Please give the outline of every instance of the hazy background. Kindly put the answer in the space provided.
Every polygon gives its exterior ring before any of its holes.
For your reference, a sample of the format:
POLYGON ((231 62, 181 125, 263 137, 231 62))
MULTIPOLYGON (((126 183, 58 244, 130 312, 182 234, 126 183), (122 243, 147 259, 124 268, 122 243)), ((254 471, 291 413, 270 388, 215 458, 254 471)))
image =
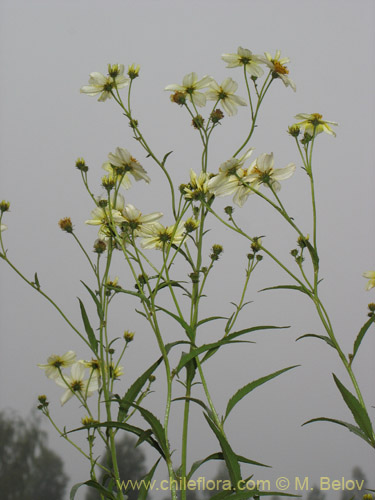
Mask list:
MULTIPOLYGON (((144 165, 153 181, 148 187, 139 182, 125 197, 144 212, 164 210, 164 223, 169 224, 166 184, 157 168, 131 138, 131 131, 114 102, 101 103, 78 92, 92 71, 106 72, 107 63, 141 64, 141 77, 134 83, 134 110, 145 136, 159 157, 174 149, 168 163, 175 183, 187 182, 189 169, 199 170, 200 150, 198 136, 184 111, 169 102, 169 93, 162 91, 167 84, 178 83, 190 71, 212 75, 219 83, 228 75, 240 83, 238 94, 246 97, 240 70, 228 70, 219 56, 224 52, 235 52, 240 44, 258 54, 279 49, 291 58, 290 75, 297 85, 297 93, 275 81, 263 107, 251 145, 260 153, 273 151, 279 168, 293 161, 301 165, 292 139, 285 133, 295 114, 319 112, 327 119, 339 122, 336 139, 323 135, 316 144, 315 163, 322 282, 321 291, 344 351, 349 353, 360 326, 365 322, 368 302, 375 301, 374 291, 366 293, 363 272, 375 268, 374 245, 374 173, 373 150, 374 124, 374 2, 365 0, 297 1, 164 1, 37 1, 3 0, 0 7, 0 107, 1 199, 11 200, 11 211, 4 222, 10 227, 3 235, 11 258, 30 279, 37 270, 40 282, 77 325, 81 324, 77 296, 89 300, 79 280, 93 282, 85 261, 72 239, 56 225, 60 217, 71 216, 78 234, 90 252, 97 230, 83 225, 93 208, 74 167, 76 158, 83 155, 90 168, 91 187, 100 195, 101 164, 117 146, 128 148, 144 165)), ((303 333, 323 333, 311 304, 298 294, 273 292, 258 294, 259 289, 289 280, 266 258, 249 287, 248 299, 255 301, 242 314, 239 327, 260 324, 292 325, 289 330, 253 335, 258 344, 235 349, 227 346, 206 368, 217 408, 223 412, 228 399, 241 385, 291 364, 303 365, 260 388, 238 405, 226 427, 236 453, 273 465, 272 470, 256 470, 256 477, 273 481, 277 477, 310 477, 310 485, 323 476, 349 479, 354 465, 362 467, 374 489, 374 451, 342 427, 322 423, 300 428, 303 422, 318 415, 353 421, 332 380, 332 371, 349 387, 349 381, 334 350, 315 340, 294 341, 303 333)), ((52 412, 60 425, 76 426, 82 416, 73 400, 60 409, 60 391, 36 366, 52 354, 74 349, 81 359, 89 354, 51 307, 0 261, 1 362, 0 366, 1 408, 14 408, 26 416, 39 394, 48 394, 52 412)), ((211 233, 210 243, 223 243, 225 252, 210 283, 211 297, 204 306, 203 313, 232 313, 230 302, 238 300, 249 246, 221 228, 211 233)), ((116 388, 120 394, 156 357, 156 344, 147 326, 132 309, 137 303, 116 301, 112 335, 120 335, 124 329, 136 330, 136 339, 125 365, 125 376, 116 388)), ((295 245, 295 234, 254 196, 237 212, 244 227, 253 235, 267 235, 267 244, 293 266, 289 252, 295 245)), ((236 117, 225 119, 212 140, 209 170, 213 171, 232 154, 247 132, 248 109, 242 107, 236 117)), ((283 183, 281 197, 306 233, 312 233, 307 179, 300 168, 292 178, 283 183)), ((374 405, 374 332, 372 328, 354 365, 368 406, 374 405)), ((88 478, 88 466, 73 449, 51 431, 50 444, 64 457, 71 484, 88 478)), ((218 447, 196 408, 189 457, 193 461, 215 451, 218 447)), ((162 415, 163 397, 156 392, 146 403, 162 415)), ((215 326, 202 331, 201 343, 215 340, 219 335, 215 326)), ((123 285, 134 286, 120 266, 118 273, 123 285)), ((180 429, 177 424, 171 428, 171 441, 177 438, 180 429)), ((176 338, 166 322, 166 340, 176 338)), ((181 407, 176 405, 174 417, 178 423, 181 407)), ((162 387, 163 370, 156 373, 162 387)), ((224 199, 217 204, 225 206, 231 201, 224 199)))

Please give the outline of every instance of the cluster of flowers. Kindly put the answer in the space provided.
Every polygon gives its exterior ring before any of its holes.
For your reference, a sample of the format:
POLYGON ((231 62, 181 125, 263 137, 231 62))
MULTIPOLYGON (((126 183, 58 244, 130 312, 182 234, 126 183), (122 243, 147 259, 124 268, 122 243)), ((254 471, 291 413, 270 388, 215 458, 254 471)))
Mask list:
MULTIPOLYGON (((100 372, 100 365, 98 360, 84 361, 86 360, 77 360, 75 351, 69 351, 61 356, 55 354, 48 357, 46 364, 38 364, 39 367, 44 370, 47 377, 55 381, 57 385, 66 389, 60 400, 62 405, 74 396, 78 397, 81 402, 85 402, 87 398, 100 388, 100 383, 101 379, 100 372), (71 366, 71 375, 64 374, 63 370, 71 366), (87 379, 85 377, 87 367, 89 370, 89 375, 87 379)), ((112 364, 105 368, 110 378, 114 380, 119 378, 123 373, 123 367, 112 364)))

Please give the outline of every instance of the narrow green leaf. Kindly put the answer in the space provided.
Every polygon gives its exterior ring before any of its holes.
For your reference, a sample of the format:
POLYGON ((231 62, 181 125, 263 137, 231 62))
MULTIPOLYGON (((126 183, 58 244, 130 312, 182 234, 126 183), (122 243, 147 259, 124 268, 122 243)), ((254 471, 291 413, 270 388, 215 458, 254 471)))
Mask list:
POLYGON ((201 320, 197 323, 197 327, 202 325, 203 324, 207 322, 212 321, 219 319, 228 319, 227 317, 219 316, 210 316, 212 317, 205 318, 201 320))
POLYGON ((354 343, 353 348, 353 353, 350 358, 351 358, 351 362, 352 362, 356 354, 365 335, 371 324, 375 322, 375 315, 374 315, 366 322, 360 330, 354 343))
POLYGON ((90 345, 94 352, 97 354, 98 342, 95 336, 95 334, 92 328, 87 314, 83 303, 82 302, 80 298, 78 298, 79 302, 82 319, 84 324, 85 330, 87 334, 90 345))
POLYGON ((284 289, 288 289, 298 291, 306 294, 310 296, 311 296, 311 294, 308 290, 307 288, 301 286, 293 285, 277 285, 279 286, 268 287, 260 290, 260 292, 271 290, 284 289))
POLYGON ((34 279, 35 287, 39 290, 41 288, 37 273, 36 271, 34 275, 34 279))
POLYGON ((171 312, 164 308, 160 306, 156 306, 158 311, 159 310, 160 310, 164 312, 173 318, 182 326, 190 340, 193 340, 193 330, 187 322, 183 319, 171 312))
POLYGON ((330 422, 346 427, 347 429, 366 441, 367 443, 371 444, 371 443, 360 428, 355 426, 352 424, 336 419, 324 417, 317 417, 319 418, 315 418, 308 420, 309 421, 303 423, 302 426, 315 422, 319 422, 323 421, 330 422))
POLYGON ((116 500, 116 498, 112 493, 99 483, 95 481, 91 480, 88 480, 88 481, 75 484, 72 488, 70 492, 70 500, 74 500, 77 491, 80 487, 84 485, 87 486, 94 488, 100 492, 101 494, 105 495, 105 498, 111 500, 116 500))
POLYGON ((122 422, 125 418, 131 405, 136 399, 138 395, 141 391, 143 387, 153 373, 163 360, 163 357, 160 357, 157 361, 150 366, 130 387, 127 391, 121 400, 117 418, 118 422, 122 422))
POLYGON ((187 400, 195 403, 201 406, 207 413, 210 417, 211 419, 212 417, 212 412, 210 408, 201 400, 197 398, 187 397, 178 397, 180 398, 175 398, 171 401, 179 401, 183 400, 185 401, 187 400))
POLYGON ((248 328, 238 331, 234 332, 230 334, 225 337, 226 339, 230 339, 235 338, 244 334, 262 330, 281 329, 287 329, 291 327, 289 326, 284 326, 264 325, 259 325, 257 326, 248 328))
POLYGON ((237 403, 241 400, 248 394, 256 388, 270 380, 278 376, 287 371, 288 371, 300 365, 295 365, 277 371, 273 373, 258 379, 246 385, 240 389, 232 396, 228 402, 225 415, 224 420, 225 421, 231 411, 237 403))
POLYGON ((149 472, 142 478, 141 487, 139 490, 139 494, 138 495, 137 500, 146 500, 149 490, 150 490, 149 485, 150 485, 156 469, 160 461, 160 458, 159 458, 149 472), (148 485, 148 487, 145 486, 148 485))
POLYGON ((334 348, 335 347, 331 339, 327 336, 320 335, 314 334, 304 334, 296 339, 296 341, 308 337, 312 337, 320 339, 324 341, 329 345, 334 348))
POLYGON ((104 319, 104 313, 101 305, 94 291, 92 291, 81 279, 81 282, 85 287, 87 289, 96 305, 97 309, 98 316, 101 321, 104 319))
POLYGON ((109 287, 109 288, 114 290, 119 293, 123 293, 134 296, 141 300, 143 300, 148 304, 149 304, 149 300, 145 295, 138 292, 131 290, 124 289, 118 286, 114 286, 116 287, 109 287))
POLYGON ((174 151, 169 151, 171 152, 166 153, 163 158, 162 162, 161 162, 164 167, 165 165, 165 163, 170 154, 174 153, 172 152, 174 151))
MULTIPOLYGON (((212 454, 201 460, 199 460, 193 463, 191 468, 188 474, 187 475, 187 480, 189 480, 192 476, 200 467, 200 466, 209 461, 214 460, 224 460, 224 456, 222 452, 219 452, 212 454)), ((239 455, 237 455, 237 459, 239 462, 246 463, 257 466, 267 467, 271 467, 265 464, 248 459, 239 455)))
POLYGON ((224 458, 232 484, 236 486, 241 479, 241 472, 239 462, 236 455, 225 437, 220 429, 216 425, 208 415, 204 414, 205 418, 218 440, 223 453, 224 458))
POLYGON ((168 445, 166 441, 164 428, 159 420, 148 410, 132 402, 132 406, 138 410, 141 414, 144 419, 150 424, 151 428, 156 439, 163 451, 165 456, 168 457, 169 453, 168 445))
POLYGON ((347 389, 345 387, 333 373, 333 377, 337 386, 340 391, 343 398, 348 407, 351 411, 355 420, 360 428, 364 433, 368 437, 372 444, 374 444, 374 441, 372 425, 366 410, 365 410, 356 397, 347 389))
MULTIPOLYGON (((87 430, 89 428, 97 428, 101 427, 108 428, 122 429, 131 433, 139 437, 143 437, 146 431, 144 429, 125 423, 118 422, 112 421, 97 423, 92 423, 88 425, 84 426, 68 431, 64 432, 64 434, 68 434, 79 431, 83 430, 87 430)), ((151 436, 147 436, 144 440, 151 446, 158 451, 161 456, 165 458, 164 452, 155 439, 151 436)))
POLYGON ((158 291, 170 286, 173 287, 181 288, 182 289, 187 293, 189 293, 189 291, 177 281, 163 281, 165 282, 159 283, 160 284, 152 290, 152 293, 155 297, 155 293, 158 291))

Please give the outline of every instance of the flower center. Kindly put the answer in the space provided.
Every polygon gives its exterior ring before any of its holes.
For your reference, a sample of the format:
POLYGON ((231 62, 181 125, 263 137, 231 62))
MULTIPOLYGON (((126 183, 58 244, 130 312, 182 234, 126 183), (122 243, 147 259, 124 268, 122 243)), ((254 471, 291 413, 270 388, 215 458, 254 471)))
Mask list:
POLYGON ((84 385, 82 381, 80 380, 76 380, 78 381, 74 381, 71 383, 71 387, 72 391, 77 392, 82 391, 84 387, 84 385))
POLYGON ((289 71, 286 66, 282 65, 279 61, 273 60, 275 61, 272 61, 274 65, 274 71, 280 74, 289 74, 289 71))

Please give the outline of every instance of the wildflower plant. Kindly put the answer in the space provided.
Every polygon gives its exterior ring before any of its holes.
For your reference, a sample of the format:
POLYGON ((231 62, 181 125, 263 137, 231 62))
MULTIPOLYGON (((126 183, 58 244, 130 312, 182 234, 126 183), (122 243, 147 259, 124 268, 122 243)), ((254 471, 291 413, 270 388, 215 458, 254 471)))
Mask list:
MULTIPOLYGON (((302 293, 310 299, 325 331, 324 335, 308 334, 298 338, 315 337, 336 351, 350 379, 350 390, 334 374, 334 381, 354 419, 354 423, 326 417, 314 418, 308 422, 329 421, 345 427, 374 448, 375 437, 369 414, 353 369, 356 355, 366 333, 375 321, 375 304, 369 304, 369 318, 355 338, 352 353, 347 356, 342 350, 327 311, 319 295, 320 274, 313 162, 313 149, 317 147, 321 131, 333 136, 335 123, 324 119, 320 113, 298 114, 295 122, 288 129, 308 183, 312 209, 312 226, 308 231, 301 229, 281 198, 282 183, 294 175, 297 167, 294 161, 280 168, 272 152, 256 154, 252 138, 263 101, 271 88, 281 80, 286 87, 296 88, 286 65, 290 60, 277 51, 274 57, 267 51, 263 57, 239 46, 237 53, 227 53, 222 56, 228 68, 242 71, 246 99, 237 94, 238 83, 228 76, 220 85, 210 76, 199 77, 195 71, 183 77, 182 84, 167 85, 171 102, 179 106, 199 134, 202 149, 201 163, 186 173, 186 184, 175 186, 167 166, 172 160, 171 151, 159 158, 143 134, 133 111, 132 96, 136 78, 140 76, 140 66, 130 65, 126 77, 124 64, 109 65, 107 75, 95 72, 90 74, 89 84, 81 88, 81 93, 97 97, 100 102, 114 100, 128 122, 136 143, 145 152, 148 171, 122 144, 109 154, 102 166, 105 172, 100 189, 105 193, 95 194, 89 183, 89 168, 83 158, 78 158, 75 164, 92 204, 91 213, 85 224, 97 227, 91 253, 81 242, 70 217, 64 217, 57 224, 73 238, 83 253, 92 272, 92 283, 82 283, 87 297, 95 305, 96 317, 89 317, 83 300, 78 298, 83 327, 76 327, 41 286, 36 272, 32 281, 13 264, 5 247, 3 232, 7 227, 3 222, 4 214, 9 211, 10 203, 3 200, 0 205, 0 230, 1 258, 27 283, 47 299, 83 342, 85 359, 78 359, 74 351, 52 355, 40 367, 51 380, 63 389, 61 404, 71 404, 73 399, 82 408, 82 420, 76 429, 61 429, 56 423, 46 396, 39 396, 39 407, 60 435, 75 447, 90 463, 90 479, 73 487, 70 498, 74 499, 77 490, 84 484, 97 489, 103 499, 123 500, 127 493, 121 489, 115 444, 116 434, 123 431, 138 435, 138 443, 147 442, 160 456, 145 478, 151 480, 160 462, 164 462, 170 479, 171 498, 185 500, 189 483, 200 466, 212 460, 222 460, 229 471, 228 486, 214 498, 257 498, 265 492, 244 490, 242 486, 249 478, 242 476, 241 463, 251 467, 253 471, 264 464, 238 454, 230 443, 225 424, 235 406, 255 388, 296 367, 288 366, 271 373, 265 373, 234 392, 225 409, 219 409, 213 398, 205 374, 206 364, 222 347, 247 341, 253 332, 281 328, 274 325, 249 325, 239 330, 236 322, 247 304, 246 296, 253 274, 267 257, 283 270, 290 282, 268 288, 302 293), (225 315, 202 317, 201 301, 205 296, 207 283, 224 251, 219 239, 208 251, 206 241, 211 222, 215 219, 235 236, 248 242, 249 252, 245 258, 246 271, 234 310, 225 315), (138 312, 154 334, 159 353, 150 367, 130 381, 123 378, 130 343, 138 336, 126 330, 121 337, 114 337, 110 327, 111 305, 115 298, 126 302, 128 295, 139 301, 138 312), (264 243, 264 237, 252 235, 237 222, 233 206, 226 206, 224 216, 216 199, 229 196, 241 208, 256 195, 274 209, 275 214, 294 230, 297 240, 288 257, 280 256, 264 243), (209 147, 218 126, 237 113, 239 107, 249 106, 250 118, 245 138, 240 144, 229 138, 233 154, 216 166, 210 160, 209 147), (165 220, 157 205, 152 213, 144 215, 131 195, 132 182, 150 183, 155 166, 164 173, 171 209, 165 220), (189 464, 188 459, 190 408, 199 404, 203 413, 201 425, 211 430, 218 443, 218 451, 189 464), (166 391, 163 416, 154 414, 147 406, 156 372, 163 365, 166 391), (174 416, 174 405, 184 405, 181 442, 170 442, 170 431, 174 416), (115 275, 115 254, 120 254, 133 287, 125 286, 115 275), (163 328, 163 315, 176 323, 175 339, 167 344, 163 328), (97 441, 103 441, 112 460, 106 466, 99 462, 97 441), (217 339, 205 344, 201 326, 215 324, 217 339), (87 450, 79 446, 73 438, 78 430, 87 434, 87 450), (97 468, 105 469, 104 483, 97 480, 97 468), (143 427, 134 422, 138 414, 146 421, 143 427), (169 303, 164 298, 165 292, 169 295, 169 303)), ((375 271, 365 272, 368 290, 375 286, 375 271)), ((139 493, 139 499, 146 498, 148 491, 144 486, 139 493)))

